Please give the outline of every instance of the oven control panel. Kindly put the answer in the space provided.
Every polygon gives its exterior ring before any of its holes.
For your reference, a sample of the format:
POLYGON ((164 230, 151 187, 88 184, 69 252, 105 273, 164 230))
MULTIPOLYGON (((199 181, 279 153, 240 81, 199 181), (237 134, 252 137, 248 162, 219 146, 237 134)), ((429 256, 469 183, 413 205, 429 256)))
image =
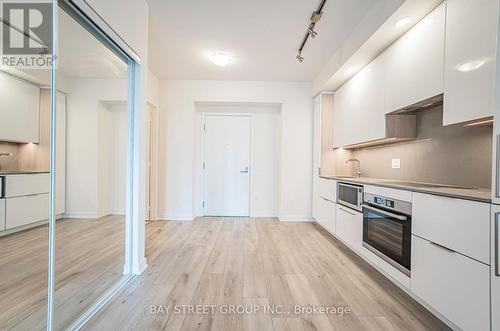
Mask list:
POLYGON ((394 208, 395 206, 395 202, 392 200, 376 196, 375 195, 373 203, 390 208, 394 208))

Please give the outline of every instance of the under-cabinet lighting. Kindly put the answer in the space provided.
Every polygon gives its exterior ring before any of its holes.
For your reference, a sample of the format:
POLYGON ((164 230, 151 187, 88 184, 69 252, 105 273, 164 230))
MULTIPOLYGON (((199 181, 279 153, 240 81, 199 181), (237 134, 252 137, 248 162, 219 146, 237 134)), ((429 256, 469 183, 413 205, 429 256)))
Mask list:
POLYGON ((492 124, 494 121, 494 119, 484 119, 486 120, 481 120, 474 122, 469 123, 462 125, 465 127, 478 126, 492 124))

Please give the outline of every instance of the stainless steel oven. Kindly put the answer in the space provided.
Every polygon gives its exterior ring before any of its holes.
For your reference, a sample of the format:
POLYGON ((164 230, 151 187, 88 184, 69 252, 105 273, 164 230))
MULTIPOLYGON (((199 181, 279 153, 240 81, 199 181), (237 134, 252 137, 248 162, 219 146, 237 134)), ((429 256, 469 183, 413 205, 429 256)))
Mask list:
POLYGON ((340 204, 345 206, 356 210, 361 212, 363 209, 363 186, 354 185, 342 182, 337 183, 338 193, 337 202, 340 204))
POLYGON ((410 276, 411 264, 411 219, 412 207, 411 203, 407 202, 366 193, 365 192, 363 208, 363 246, 371 251, 395 267, 406 275, 410 276))

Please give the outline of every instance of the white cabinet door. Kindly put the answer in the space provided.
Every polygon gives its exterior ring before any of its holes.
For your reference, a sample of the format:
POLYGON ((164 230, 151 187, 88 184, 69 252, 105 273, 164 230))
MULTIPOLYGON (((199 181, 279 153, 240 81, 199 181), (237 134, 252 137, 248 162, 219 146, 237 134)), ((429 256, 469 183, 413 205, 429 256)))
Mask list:
POLYGON ((445 61, 444 90, 444 111, 443 118, 444 126, 493 116, 495 104, 496 56, 498 21, 498 0, 448 0, 446 12, 446 38, 445 61))
POLYGON ((5 199, 0 199, 0 231, 6 230, 5 229, 5 199))
POLYGON ((6 229, 10 229, 49 219, 48 218, 49 212, 49 194, 37 194, 39 195, 23 196, 6 199, 6 229))
POLYGON ((385 138, 385 84, 386 58, 385 54, 381 54, 340 88, 335 94, 334 105, 334 146, 339 147, 371 141, 385 138))
POLYGON ((313 157, 312 190, 312 215, 315 220, 318 220, 319 216, 319 178, 321 163, 321 95, 319 95, 314 98, 313 103, 313 157))
POLYGON ((0 141, 29 142, 39 143, 39 109, 40 87, 0 71, 0 141))
POLYGON ((55 156, 56 160, 55 165, 55 215, 62 215, 65 211, 66 180, 66 97, 62 92, 57 92, 56 97, 56 116, 55 139, 56 148, 55 149, 55 156))
POLYGON ((386 110, 387 114, 415 103, 443 93, 444 50, 445 24, 445 6, 443 3, 411 29, 387 50, 386 110))
POLYGON ((319 196, 333 202, 337 202, 337 181, 332 179, 320 178, 319 181, 319 196))
POLYGON ((416 236, 412 236, 412 263, 411 290, 424 301, 463 330, 490 330, 490 270, 489 266, 459 254, 444 249, 416 236))
POLYGON ((363 220, 363 215, 360 213, 343 206, 337 204, 336 209, 336 227, 335 232, 336 236, 346 243, 352 249, 358 252, 362 251, 361 250, 362 244, 363 220))
POLYGON ((5 197, 7 198, 21 196, 31 195, 43 193, 49 193, 50 189, 50 173, 39 173, 37 174, 23 174, 9 175, 5 176, 5 197))
POLYGON ((486 264, 490 264, 490 247, 489 243, 490 231, 490 204, 451 198, 418 193, 413 193, 413 210, 412 233, 428 240, 444 246, 450 249, 480 261, 486 264))
POLYGON ((336 215, 336 203, 335 203, 323 198, 319 198, 319 215, 317 221, 322 227, 332 234, 335 234, 336 222, 335 223, 336 215))
POLYGON ((492 253, 491 276, 491 298, 492 326, 492 330, 500 330, 500 242, 500 206, 494 205, 492 208, 492 226, 491 249, 492 253))

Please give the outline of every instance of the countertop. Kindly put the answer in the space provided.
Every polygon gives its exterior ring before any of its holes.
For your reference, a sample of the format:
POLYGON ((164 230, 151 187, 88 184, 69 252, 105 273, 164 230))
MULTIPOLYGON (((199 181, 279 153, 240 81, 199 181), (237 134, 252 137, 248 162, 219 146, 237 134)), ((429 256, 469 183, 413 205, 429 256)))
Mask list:
POLYGON ((34 174, 45 173, 49 173, 49 171, 39 171, 21 170, 0 170, 0 176, 12 175, 27 174, 34 174))
POLYGON ((491 190, 487 189, 477 188, 455 187, 453 186, 430 183, 409 183, 405 181, 364 177, 358 178, 354 177, 336 176, 319 176, 322 178, 329 179, 356 184, 362 184, 378 186, 404 190, 415 192, 424 193, 455 198, 470 200, 488 203, 491 203, 491 190), (422 187, 418 184, 436 185, 436 187, 422 187), (415 184, 415 186, 410 185, 415 184))

